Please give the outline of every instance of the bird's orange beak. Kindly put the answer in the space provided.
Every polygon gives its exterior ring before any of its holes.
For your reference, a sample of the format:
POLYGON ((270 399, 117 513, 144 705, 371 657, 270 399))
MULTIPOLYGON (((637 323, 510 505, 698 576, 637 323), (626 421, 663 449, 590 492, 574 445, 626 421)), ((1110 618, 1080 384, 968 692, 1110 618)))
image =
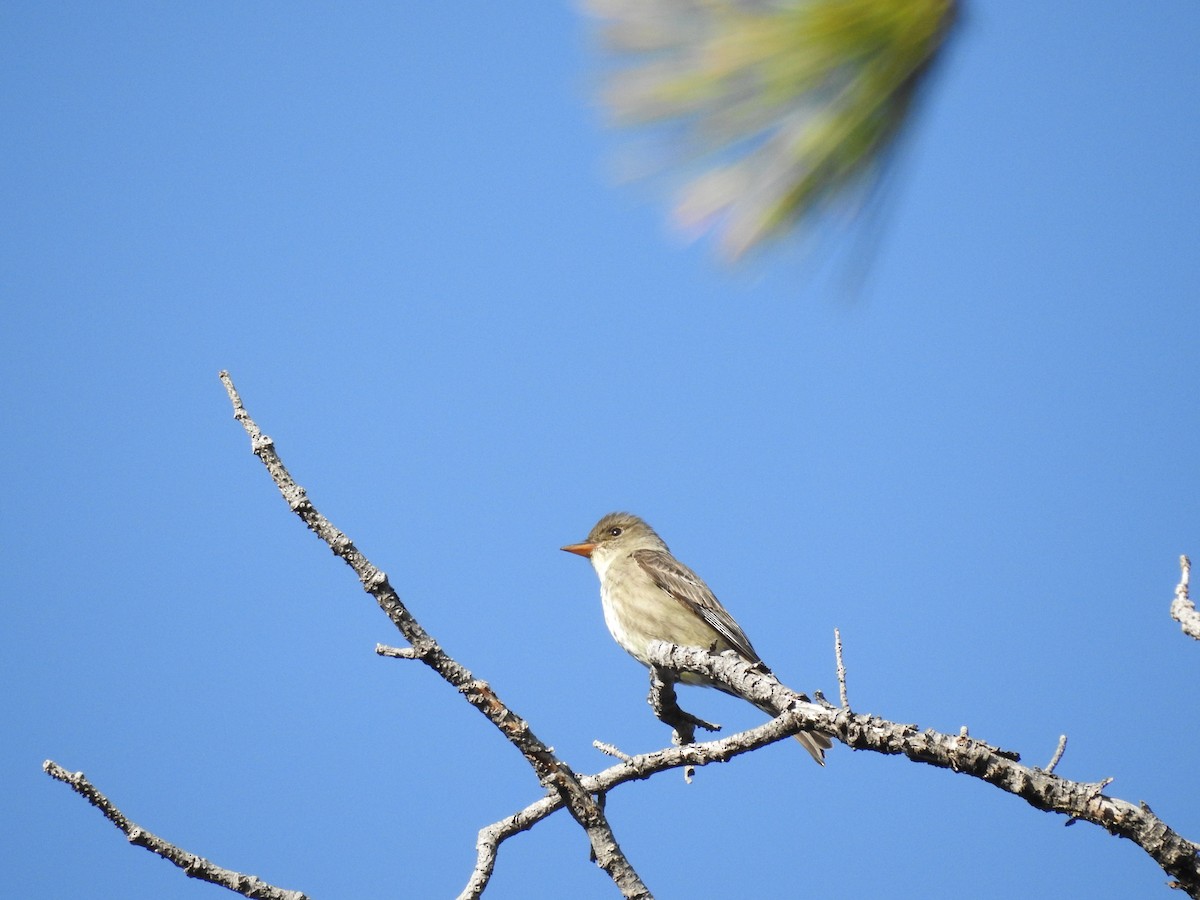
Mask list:
POLYGON ((586 558, 590 558, 597 545, 593 542, 584 542, 561 547, 561 550, 579 555, 586 558))

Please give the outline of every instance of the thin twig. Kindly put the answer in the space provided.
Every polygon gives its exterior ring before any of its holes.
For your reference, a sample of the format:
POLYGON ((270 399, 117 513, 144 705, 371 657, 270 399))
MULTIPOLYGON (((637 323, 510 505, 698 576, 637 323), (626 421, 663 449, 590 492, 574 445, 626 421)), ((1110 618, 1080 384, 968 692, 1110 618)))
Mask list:
POLYGON ((1183 632, 1200 641, 1200 615, 1189 595, 1190 565, 1190 560, 1188 556, 1184 555, 1180 557, 1181 579, 1176 588, 1175 595, 1170 610, 1171 617, 1180 622, 1183 632))
POLYGON ((607 755, 620 759, 624 761, 629 761, 632 757, 612 744, 594 739, 593 745, 596 749, 607 755))
POLYGON ((375 649, 376 654, 381 656, 400 659, 414 660, 418 658, 416 652, 413 648, 402 648, 386 645, 381 643, 377 643, 375 649))
POLYGON ((1062 758, 1067 744, 1067 734, 1061 734, 1058 742, 1057 747, 1050 761, 1043 771, 1047 773, 1052 773, 1062 758))
POLYGON ((187 876, 215 884, 255 900, 309 900, 305 894, 271 885, 254 876, 223 868, 162 839, 132 822, 80 772, 71 773, 53 761, 47 759, 43 764, 44 771, 52 777, 68 785, 95 807, 126 836, 130 843, 144 848, 178 866, 187 876))
POLYGON ((840 698, 841 704, 843 709, 849 710, 848 695, 846 683, 846 671, 843 660, 843 653, 842 642, 839 629, 835 628, 835 651, 840 698))

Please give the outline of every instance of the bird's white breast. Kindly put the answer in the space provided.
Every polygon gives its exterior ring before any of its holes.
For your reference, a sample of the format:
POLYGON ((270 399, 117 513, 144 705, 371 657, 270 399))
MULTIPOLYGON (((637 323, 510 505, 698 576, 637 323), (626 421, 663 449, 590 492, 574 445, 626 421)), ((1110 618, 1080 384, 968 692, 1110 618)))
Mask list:
POLYGON ((595 552, 590 560, 600 579, 602 608, 605 624, 616 643, 641 662, 646 665, 646 646, 648 642, 644 628, 639 628, 637 605, 632 594, 639 588, 626 575, 634 576, 640 572, 635 568, 630 573, 622 574, 623 567, 609 571, 620 553, 595 552))

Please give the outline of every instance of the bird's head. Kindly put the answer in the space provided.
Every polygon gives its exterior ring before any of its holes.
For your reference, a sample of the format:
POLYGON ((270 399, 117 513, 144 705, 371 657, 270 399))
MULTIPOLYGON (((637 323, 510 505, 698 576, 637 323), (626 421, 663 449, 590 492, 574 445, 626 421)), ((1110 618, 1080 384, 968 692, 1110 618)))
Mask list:
POLYGON ((639 549, 667 549, 666 545, 650 526, 638 516, 623 512, 613 512, 602 517, 590 531, 585 541, 565 546, 560 549, 590 559, 598 571, 618 555, 632 552, 639 549))

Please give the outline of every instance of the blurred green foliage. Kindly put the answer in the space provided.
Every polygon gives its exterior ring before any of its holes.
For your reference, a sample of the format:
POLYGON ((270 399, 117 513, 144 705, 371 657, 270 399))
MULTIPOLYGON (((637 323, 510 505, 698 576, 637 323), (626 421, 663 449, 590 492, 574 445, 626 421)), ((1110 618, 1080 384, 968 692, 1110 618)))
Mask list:
POLYGON ((688 166, 674 213, 685 230, 718 230, 723 254, 734 260, 764 242, 787 234, 840 201, 849 205, 877 180, 889 148, 911 113, 913 99, 945 41, 958 12, 954 0, 598 0, 587 0, 587 9, 599 19, 603 48, 617 64, 607 75, 602 97, 617 123, 625 125, 667 124, 672 158, 688 166))

